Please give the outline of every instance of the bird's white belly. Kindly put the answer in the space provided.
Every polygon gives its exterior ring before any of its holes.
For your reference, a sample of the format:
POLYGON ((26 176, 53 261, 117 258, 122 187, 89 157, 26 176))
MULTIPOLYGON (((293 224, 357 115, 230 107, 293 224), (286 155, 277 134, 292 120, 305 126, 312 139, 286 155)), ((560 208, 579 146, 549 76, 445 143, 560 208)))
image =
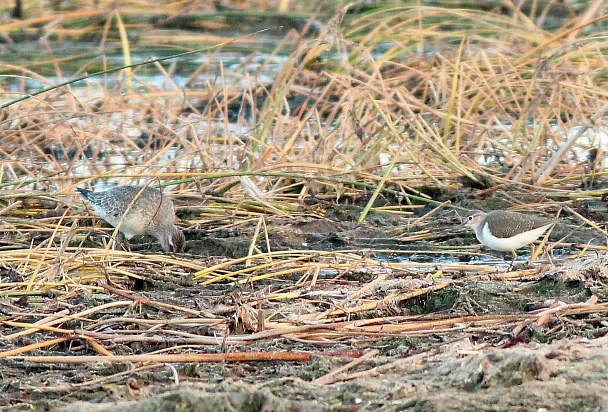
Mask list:
POLYGON ((479 241, 486 246, 492 249, 500 251, 513 251, 523 247, 531 243, 543 234, 547 230, 550 225, 543 226, 508 238, 498 238, 492 235, 487 224, 485 224, 482 231, 481 236, 476 234, 479 241))

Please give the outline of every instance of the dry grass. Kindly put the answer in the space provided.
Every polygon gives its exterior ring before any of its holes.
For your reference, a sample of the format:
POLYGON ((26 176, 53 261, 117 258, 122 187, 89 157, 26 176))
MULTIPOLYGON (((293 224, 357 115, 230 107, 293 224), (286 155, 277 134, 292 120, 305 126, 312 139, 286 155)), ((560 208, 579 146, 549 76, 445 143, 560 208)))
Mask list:
MULTIPOLYGON (((552 210, 573 205, 573 197, 600 199, 608 190, 581 190, 604 181, 606 172, 603 154, 588 160, 590 150, 603 150, 599 138, 605 132, 607 87, 606 33, 585 30, 602 21, 583 14, 557 31, 545 31, 521 14, 501 15, 486 12, 420 7, 383 10, 354 18, 337 15, 313 40, 289 31, 273 54, 252 54, 230 68, 220 62, 226 53, 217 49, 178 85, 179 61, 137 65, 129 71, 89 76, 85 87, 68 84, 17 102, 6 101, 29 93, 24 80, 36 78, 46 85, 53 83, 30 67, 0 64, 0 68, 24 79, 19 89, 6 92, 0 125, 0 211, 3 246, 0 252, 5 340, 11 342, 25 334, 45 332, 45 340, 4 351, 0 356, 7 357, 75 340, 88 343, 87 354, 119 354, 104 347, 108 343, 146 342, 152 355, 161 341, 179 351, 197 344, 222 348, 279 338, 316 344, 400 336, 460 335, 480 330, 501 334, 534 322, 545 327, 551 317, 606 312, 605 304, 592 302, 563 306, 551 312, 474 315, 461 311, 404 317, 402 302, 419 302, 439 291, 468 282, 522 282, 541 279, 547 269, 496 274, 496 266, 447 263, 392 262, 375 256, 412 253, 374 248, 343 250, 274 250, 269 223, 275 220, 328 219, 326 210, 309 207, 308 201, 359 204, 356 218, 365 223, 369 215, 400 218, 403 241, 434 240, 433 219, 448 220, 452 205, 426 191, 430 187, 454 194, 473 184, 486 189, 477 196, 504 189, 512 207, 538 209, 532 198, 552 210), (99 181, 161 184, 176 200, 182 225, 194 233, 204 229, 212 233, 254 226, 248 254, 236 258, 158 255, 87 247, 88 213, 74 195, 74 187, 99 181), (165 294, 148 299, 129 290, 145 280, 160 290, 184 290, 218 306, 172 302, 165 294), (423 204, 434 213, 411 215, 423 204), (287 60, 282 54, 289 45, 295 45, 287 60), (211 328, 207 336, 190 331, 211 328)), ((110 64, 101 56, 73 76, 110 64)), ((60 60, 55 61, 57 79, 64 80, 60 60)), ((470 249, 451 247, 449 254, 470 253, 470 249)), ((122 49, 131 47, 123 34, 122 49)), ((599 234, 603 229, 587 222, 599 234)), ((442 253, 436 249, 416 253, 442 253)), ((246 42, 260 42, 255 35, 246 42)))

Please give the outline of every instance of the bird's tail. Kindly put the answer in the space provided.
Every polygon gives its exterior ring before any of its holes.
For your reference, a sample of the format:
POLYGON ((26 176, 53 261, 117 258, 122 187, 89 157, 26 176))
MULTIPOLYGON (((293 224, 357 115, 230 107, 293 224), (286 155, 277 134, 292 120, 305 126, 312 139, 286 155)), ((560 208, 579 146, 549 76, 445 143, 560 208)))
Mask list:
POLYGON ((86 200, 89 200, 89 195, 93 192, 87 189, 77 187, 76 189, 81 197, 86 200))

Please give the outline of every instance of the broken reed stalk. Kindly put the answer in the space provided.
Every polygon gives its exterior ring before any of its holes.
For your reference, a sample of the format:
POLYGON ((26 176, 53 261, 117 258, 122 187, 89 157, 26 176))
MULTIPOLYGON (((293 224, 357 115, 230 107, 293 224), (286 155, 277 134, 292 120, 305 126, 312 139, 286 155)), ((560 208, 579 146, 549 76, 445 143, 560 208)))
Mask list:
MULTIPOLYGON (((36 333, 40 343, 6 350, 0 357, 42 349, 53 351, 67 342, 85 341, 92 352, 108 355, 110 343, 142 343, 139 357, 18 357, 19 361, 52 362, 134 361, 277 360, 273 352, 231 355, 145 355, 162 345, 208 345, 212 348, 291 340, 322 345, 354 341, 362 336, 378 339, 496 332, 500 337, 536 322, 543 326, 556 317, 607 312, 605 304, 559 307, 537 313, 389 316, 447 291, 470 282, 480 284, 533 281, 542 278, 544 269, 499 273, 494 265, 406 261, 403 257, 471 254, 471 248, 459 247, 396 251, 389 248, 356 248, 337 251, 317 250, 312 246, 279 251, 272 243, 271 220, 328 219, 326 204, 341 209, 346 201, 365 205, 359 222, 365 225, 374 214, 405 213, 429 205, 432 211, 401 222, 392 234, 404 242, 436 242, 437 230, 428 226, 448 204, 433 197, 442 190, 461 190, 463 181, 479 183, 482 176, 531 194, 549 180, 566 192, 584 176, 599 175, 586 160, 563 161, 577 149, 588 151, 596 142, 567 137, 573 126, 592 120, 602 125, 606 60, 593 34, 570 40, 515 17, 475 11, 404 7, 356 16, 338 16, 312 40, 294 36, 295 50, 287 50, 289 37, 266 59, 251 59, 230 68, 210 61, 193 70, 184 86, 177 86, 173 69, 162 66, 168 59, 180 59, 246 39, 240 37, 197 50, 133 65, 108 68, 105 58, 89 62, 78 68, 95 74, 70 79, 37 92, 20 87, 22 98, 2 103, 0 166, 1 233, 20 249, 0 251, 3 274, 0 292, 10 302, 2 328, 8 343, 36 333), (185 226, 218 232, 260 222, 257 232, 269 251, 263 254, 255 237, 248 254, 240 257, 167 256, 75 246, 68 238, 83 242, 85 228, 71 225, 82 218, 72 193, 75 186, 94 180, 139 183, 154 179, 171 188, 185 226), (239 309, 249 306, 264 318, 262 330, 237 334, 229 329, 239 309), (131 68, 131 87, 105 82, 115 71, 131 68), (283 65, 272 85, 256 75, 277 64, 283 65), (73 91, 83 79, 97 93, 83 98, 73 91), (175 303, 166 290, 187 294, 193 299, 175 303), (161 76, 166 87, 145 79, 145 71, 161 76), (378 255, 401 258, 393 262, 378 255)), ((30 79, 48 80, 25 63, 20 67, 0 65, 30 79)), ((123 51, 128 52, 128 13, 121 10, 123 51)), ((11 29, 35 28, 34 22, 21 22, 11 29)), ((336 374, 328 374, 317 383, 328 383, 336 374)), ((291 359, 311 359, 296 352, 291 359)), ((602 190, 585 193, 600 198, 602 190)), ((64 19, 87 16, 67 13, 64 19)), ((111 35, 102 39, 114 45, 111 35)))

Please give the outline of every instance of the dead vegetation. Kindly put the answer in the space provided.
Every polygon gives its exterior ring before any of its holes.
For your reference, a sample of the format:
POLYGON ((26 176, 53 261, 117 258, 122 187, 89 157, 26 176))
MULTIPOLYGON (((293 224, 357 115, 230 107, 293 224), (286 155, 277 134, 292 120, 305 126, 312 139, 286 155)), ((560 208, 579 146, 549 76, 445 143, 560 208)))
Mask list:
MULTIPOLYGON (((105 12, 106 22, 85 32, 101 38, 96 57, 66 76, 60 56, 51 58, 57 81, 32 66, 1 63, 0 70, 23 81, 3 84, 0 157, 0 248, 3 380, 8 383, 1 402, 22 405, 22 398, 38 391, 59 396, 78 388, 89 390, 133 376, 146 384, 168 382, 168 377, 146 373, 165 364, 199 364, 195 373, 184 366, 170 366, 173 381, 203 381, 216 373, 247 381, 248 372, 235 365, 267 360, 322 365, 318 370, 264 371, 269 386, 274 378, 297 377, 318 387, 354 381, 363 386, 367 378, 403 371, 403 361, 444 350, 465 357, 489 348, 507 348, 527 341, 605 335, 605 269, 596 254, 605 252, 606 136, 605 16, 597 17, 601 2, 594 2, 558 29, 544 30, 538 20, 512 9, 510 13, 433 7, 393 7, 352 15, 346 9, 316 27, 314 38, 291 29, 271 53, 255 53, 235 60, 229 46, 263 45, 262 34, 229 40, 180 59, 157 60, 122 69, 115 62, 117 47, 123 62, 131 66, 130 53, 147 49, 129 42, 131 10, 105 12), (135 243, 129 251, 110 249, 109 233, 75 195, 74 187, 105 183, 158 184, 175 199, 180 226, 186 229, 188 248, 178 256, 158 254, 158 244, 135 243), (475 208, 507 208, 562 216, 565 228, 555 233, 552 246, 563 254, 534 268, 507 272, 493 261, 467 262, 476 252, 475 241, 455 226, 460 211, 475 208), (99 371, 78 366, 70 372, 26 375, 22 365, 91 365, 108 360, 120 370, 99 371), (226 370, 219 372, 200 365, 206 361, 226 370), (48 89, 32 92, 32 79, 48 89)), ((362 394, 368 408, 396 408, 401 400, 427 396, 426 389, 409 388, 383 401, 362 394)), ((17 36, 12 24, 26 30, 39 24, 28 20, 3 24, 5 38, 17 36)), ((129 381, 124 399, 146 398, 138 382, 129 381)), ((59 43, 67 33, 48 26, 46 41, 59 43)), ((495 385, 480 377, 464 389, 495 385)), ((357 408, 356 398, 341 398, 341 407, 357 408)), ((325 395, 316 405, 331 409, 332 395, 325 395)), ((529 379, 550 380, 542 367, 529 379)), ((312 390, 299 399, 317 400, 312 390)))

